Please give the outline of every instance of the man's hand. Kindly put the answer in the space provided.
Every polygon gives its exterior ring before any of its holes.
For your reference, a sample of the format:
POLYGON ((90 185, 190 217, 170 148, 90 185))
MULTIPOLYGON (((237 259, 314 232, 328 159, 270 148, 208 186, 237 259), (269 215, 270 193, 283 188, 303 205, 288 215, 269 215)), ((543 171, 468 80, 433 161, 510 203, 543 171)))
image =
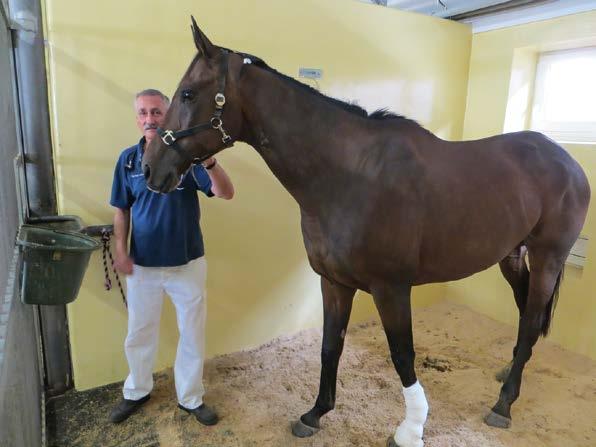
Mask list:
POLYGON ((210 157, 202 162, 201 163, 204 168, 211 167, 212 167, 216 164, 216 160, 214 157, 210 157))
POLYGON ((125 253, 115 253, 114 265, 115 269, 120 273, 130 275, 133 271, 133 259, 125 253))
POLYGON ((224 169, 221 166, 214 157, 210 157, 202 162, 203 167, 205 168, 212 182, 211 190, 216 197, 222 198, 228 200, 234 196, 234 188, 232 183, 224 169))

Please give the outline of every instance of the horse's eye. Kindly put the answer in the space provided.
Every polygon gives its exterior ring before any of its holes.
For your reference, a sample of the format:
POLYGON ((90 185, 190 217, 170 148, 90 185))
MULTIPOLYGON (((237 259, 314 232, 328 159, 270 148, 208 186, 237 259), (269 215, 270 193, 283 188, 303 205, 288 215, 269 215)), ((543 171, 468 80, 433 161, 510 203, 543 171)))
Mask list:
POLYGON ((194 97, 194 93, 193 91, 189 89, 186 89, 181 92, 181 96, 183 101, 189 101, 193 99, 194 97))

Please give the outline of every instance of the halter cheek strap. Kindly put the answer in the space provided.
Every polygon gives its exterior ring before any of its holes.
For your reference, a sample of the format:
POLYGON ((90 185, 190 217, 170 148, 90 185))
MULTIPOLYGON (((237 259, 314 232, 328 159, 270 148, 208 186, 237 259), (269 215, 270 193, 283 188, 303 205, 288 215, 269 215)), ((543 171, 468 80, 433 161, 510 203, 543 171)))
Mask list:
POLYGON ((226 99, 224 94, 225 90, 228 67, 228 51, 223 49, 220 68, 220 75, 218 91, 214 98, 215 106, 215 110, 209 121, 189 128, 177 131, 169 130, 159 128, 155 129, 165 145, 175 150, 184 160, 193 164, 197 164, 211 156, 211 154, 201 158, 192 159, 176 142, 179 139, 205 131, 213 129, 218 130, 221 134, 221 140, 225 148, 233 146, 233 141, 230 135, 226 131, 223 126, 222 114, 226 99))

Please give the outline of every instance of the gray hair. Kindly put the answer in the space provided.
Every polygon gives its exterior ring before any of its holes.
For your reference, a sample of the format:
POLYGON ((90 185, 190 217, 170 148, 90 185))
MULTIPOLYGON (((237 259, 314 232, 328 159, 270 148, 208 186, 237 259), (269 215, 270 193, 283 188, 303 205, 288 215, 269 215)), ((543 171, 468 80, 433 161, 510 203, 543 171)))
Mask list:
POLYGON ((139 92, 135 95, 135 100, 142 96, 159 96, 163 100, 165 104, 169 106, 170 102, 169 98, 160 91, 156 89, 150 89, 152 88, 148 89, 145 89, 139 92))

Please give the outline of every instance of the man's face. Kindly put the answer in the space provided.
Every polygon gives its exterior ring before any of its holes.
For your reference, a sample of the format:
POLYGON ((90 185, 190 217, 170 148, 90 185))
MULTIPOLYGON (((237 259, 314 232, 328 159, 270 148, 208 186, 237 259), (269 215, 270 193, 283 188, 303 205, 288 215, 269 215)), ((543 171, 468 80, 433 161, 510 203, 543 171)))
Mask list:
POLYGON ((137 98, 135 102, 136 116, 136 122, 139 129, 145 137, 148 143, 157 135, 156 128, 162 126, 168 106, 160 96, 152 95, 150 96, 141 96, 137 98))

